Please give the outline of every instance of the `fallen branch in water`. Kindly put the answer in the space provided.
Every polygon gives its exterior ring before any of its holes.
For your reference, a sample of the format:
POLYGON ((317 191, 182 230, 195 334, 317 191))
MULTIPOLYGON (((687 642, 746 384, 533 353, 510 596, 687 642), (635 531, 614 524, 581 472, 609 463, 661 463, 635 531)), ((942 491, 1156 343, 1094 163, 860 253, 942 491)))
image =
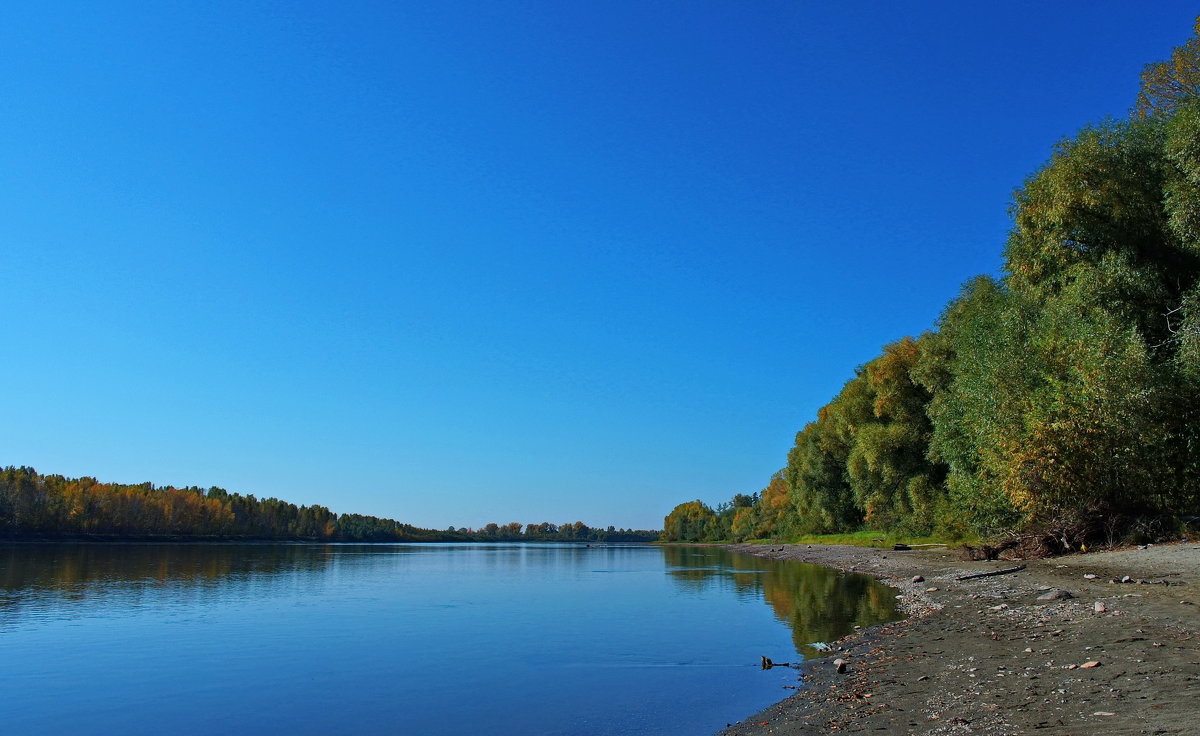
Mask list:
POLYGON ((954 578, 958 581, 1002 575, 1017 572, 1026 569, 1026 565, 1022 564, 1014 567, 998 570, 961 576, 954 578))

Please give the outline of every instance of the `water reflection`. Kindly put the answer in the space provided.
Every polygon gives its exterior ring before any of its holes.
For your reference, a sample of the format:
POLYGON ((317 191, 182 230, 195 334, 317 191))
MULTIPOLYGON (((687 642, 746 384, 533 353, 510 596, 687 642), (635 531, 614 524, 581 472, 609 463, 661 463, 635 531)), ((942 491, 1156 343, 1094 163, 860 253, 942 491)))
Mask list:
POLYGON ((845 577, 828 570, 737 555, 718 548, 516 545, 134 544, 6 545, 0 545, 0 688, 5 733, 203 736, 212 733, 286 733, 301 736, 347 732, 346 713, 354 714, 354 732, 439 734, 488 733, 497 736, 678 736, 705 732, 765 707, 795 682, 794 673, 758 669, 757 656, 836 637, 855 624, 872 624, 895 613, 890 591, 862 578, 845 577), (304 703, 304 708, 264 708, 262 703, 304 703))
POLYGON ((97 604, 114 603, 134 608, 150 597, 158 607, 170 600, 182 605, 218 591, 236 596, 267 594, 273 588, 326 569, 329 564, 328 545, 246 544, 130 544, 30 544, 0 545, 0 627, 11 627, 26 617, 71 618, 85 614, 84 602, 90 609, 97 604))
POLYGON ((894 596, 896 591, 864 575, 845 574, 829 568, 791 561, 772 560, 734 553, 719 547, 668 546, 663 548, 669 576, 682 588, 699 592, 710 586, 731 588, 740 596, 762 597, 772 608, 777 618, 789 626, 797 650, 807 657, 821 656, 810 644, 834 640, 852 631, 854 626, 869 626, 898 619, 900 615, 894 596))
MULTIPOLYGON (((502 576, 512 570, 527 570, 539 577, 563 571, 654 570, 636 562, 655 552, 644 547, 587 548, 567 545, 470 545, 158 544, 114 544, 0 545, 0 629, 9 629, 26 621, 79 618, 100 608, 185 607, 203 600, 264 598, 298 592, 302 598, 316 593, 330 581, 330 573, 399 574, 389 560, 437 558, 442 579, 454 579, 457 572, 481 566, 502 576)), ((779 620, 790 627, 797 651, 809 657, 818 655, 811 643, 836 639, 858 626, 868 626, 899 618, 893 591, 866 576, 845 574, 815 565, 758 558, 715 547, 666 546, 659 548, 668 575, 680 593, 698 595, 715 590, 730 591, 740 599, 767 602, 779 620)))

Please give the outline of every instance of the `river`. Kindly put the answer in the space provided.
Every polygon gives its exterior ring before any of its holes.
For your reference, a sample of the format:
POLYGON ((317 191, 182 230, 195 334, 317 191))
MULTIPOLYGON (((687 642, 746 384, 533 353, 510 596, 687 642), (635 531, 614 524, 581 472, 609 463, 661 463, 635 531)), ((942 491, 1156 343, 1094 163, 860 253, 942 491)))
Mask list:
POLYGON ((146 544, 0 545, 0 716, 5 734, 397 734, 487 734, 491 736, 687 735, 710 733, 788 695, 798 673, 788 668, 760 669, 759 656, 794 662, 817 653, 807 644, 836 638, 854 627, 897 618, 893 591, 868 579, 823 568, 738 555, 720 547, 535 545, 146 544))

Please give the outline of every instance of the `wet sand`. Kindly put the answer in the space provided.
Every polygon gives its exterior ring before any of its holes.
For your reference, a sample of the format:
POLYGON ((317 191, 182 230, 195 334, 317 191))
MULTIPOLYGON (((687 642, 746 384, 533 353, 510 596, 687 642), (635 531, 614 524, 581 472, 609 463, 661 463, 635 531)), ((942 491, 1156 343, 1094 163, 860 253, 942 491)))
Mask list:
POLYGON ((826 658, 809 661, 797 674, 798 693, 720 733, 724 736, 795 735, 857 733, 886 734, 1200 734, 1200 544, 1195 541, 1028 561, 969 562, 950 549, 898 551, 853 547, 808 545, 734 545, 733 550, 778 559, 793 559, 871 575, 896 588, 907 620, 863 630, 838 642, 826 658), (1016 573, 958 581, 960 576, 1023 565, 1028 568, 1016 573), (1074 596, 1056 600, 1038 600, 1054 588, 1074 596), (832 662, 839 657, 848 663, 846 673, 838 674, 832 662))

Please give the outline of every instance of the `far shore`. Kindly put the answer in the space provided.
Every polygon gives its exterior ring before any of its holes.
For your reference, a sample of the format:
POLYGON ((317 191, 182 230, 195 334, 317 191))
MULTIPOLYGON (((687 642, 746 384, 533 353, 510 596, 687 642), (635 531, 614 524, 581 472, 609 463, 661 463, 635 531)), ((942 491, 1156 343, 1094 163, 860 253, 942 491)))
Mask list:
POLYGON ((721 732, 721 736, 803 736, 834 733, 931 734, 1196 734, 1200 726, 1200 543, 1191 541, 1038 560, 969 562, 948 548, 899 551, 832 545, 730 545, 732 550, 769 558, 796 560, 870 575, 895 588, 908 619, 866 629, 835 643, 828 657, 808 662, 800 672, 797 694, 721 732), (1008 574, 964 580, 958 577, 1020 565, 1027 568, 1008 574), (1057 589, 1071 596, 1048 600, 1040 598, 1057 589), (833 661, 846 660, 847 672, 838 675, 833 661))

